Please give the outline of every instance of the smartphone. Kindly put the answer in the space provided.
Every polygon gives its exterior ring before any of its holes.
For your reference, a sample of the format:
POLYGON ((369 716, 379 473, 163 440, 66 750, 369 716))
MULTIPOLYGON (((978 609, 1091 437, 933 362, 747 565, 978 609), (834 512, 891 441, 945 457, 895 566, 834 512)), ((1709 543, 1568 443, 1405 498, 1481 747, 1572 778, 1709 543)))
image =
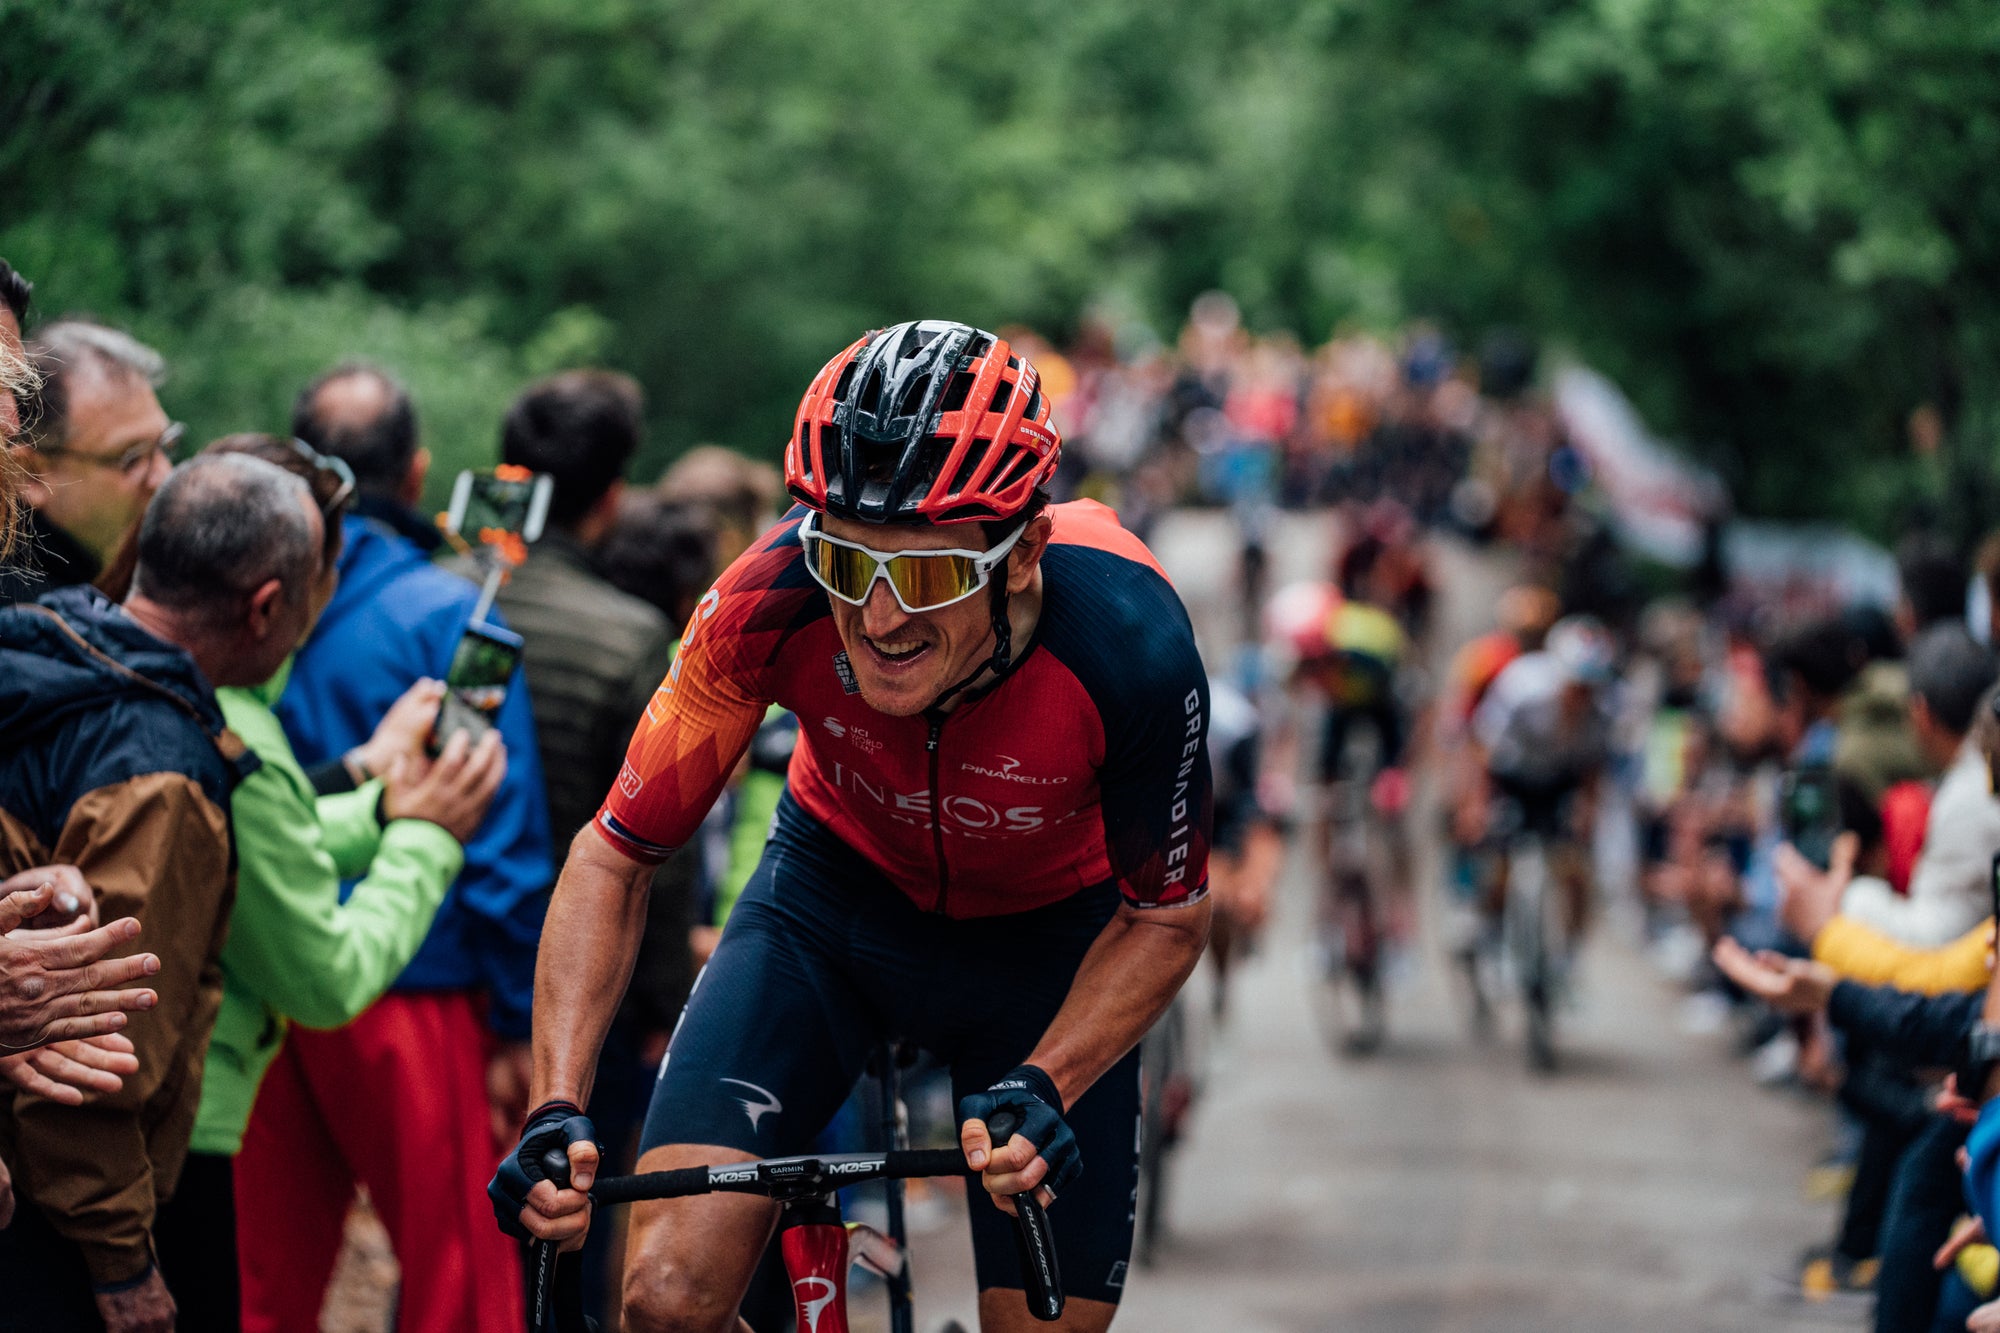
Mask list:
POLYGON ((446 689, 432 733, 430 753, 439 754, 455 732, 465 731, 474 745, 496 725, 497 713, 506 700, 509 684, 520 660, 525 640, 510 630, 478 621, 467 628, 456 647, 446 681, 446 689))
POLYGON ((532 544, 542 536, 553 487, 553 476, 504 465, 493 470, 464 470, 456 476, 446 517, 447 529, 473 543, 493 543, 505 535, 517 536, 523 544, 532 544))
POLYGON ((1832 845, 1840 831, 1838 790, 1833 770, 1825 767, 1806 767, 1787 772, 1783 777, 1781 790, 1782 814, 1785 836, 1799 852, 1815 865, 1825 870, 1830 864, 1832 845))

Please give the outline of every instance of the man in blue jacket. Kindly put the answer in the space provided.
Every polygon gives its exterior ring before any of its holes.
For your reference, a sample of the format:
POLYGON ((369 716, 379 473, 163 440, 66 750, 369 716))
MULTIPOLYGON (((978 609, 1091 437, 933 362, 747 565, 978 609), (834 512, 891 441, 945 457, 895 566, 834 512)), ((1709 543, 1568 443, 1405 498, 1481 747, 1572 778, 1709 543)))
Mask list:
MULTIPOLYGON (((527 690, 517 671, 498 721, 509 753, 509 769, 427 939, 389 994, 345 1030, 293 1033, 262 1088, 236 1167, 245 1328, 292 1327, 303 1303, 315 1311, 338 1252, 346 1208, 356 1182, 366 1183, 402 1264, 398 1328, 410 1333, 523 1326, 517 1251, 492 1229, 483 1191, 492 1158, 527 1112, 529 1007, 536 949, 554 868, 542 778, 527 690)), ((301 762, 366 779, 361 747, 389 707, 420 677, 443 678, 479 596, 475 585, 430 563, 438 532, 416 510, 428 465, 408 397, 390 377, 372 368, 344 365, 309 385, 294 408, 294 434, 353 469, 359 494, 356 512, 347 517, 339 589, 301 651, 277 711, 301 762)))

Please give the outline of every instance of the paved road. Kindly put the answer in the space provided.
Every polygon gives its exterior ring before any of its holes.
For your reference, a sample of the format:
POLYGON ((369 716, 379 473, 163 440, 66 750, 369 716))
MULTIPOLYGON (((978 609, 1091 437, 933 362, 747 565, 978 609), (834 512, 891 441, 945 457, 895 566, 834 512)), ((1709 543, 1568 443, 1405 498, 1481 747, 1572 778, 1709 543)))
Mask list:
MULTIPOLYGON (((1308 887, 1292 867, 1264 951, 1240 977, 1228 1026, 1211 1042, 1207 1091, 1176 1167, 1171 1240, 1156 1268, 1134 1272, 1118 1327, 1135 1330, 1547 1333, 1589 1330, 1766 1330, 1857 1326, 1779 1302, 1772 1278, 1803 1245, 1831 1234, 1832 1213, 1800 1198, 1801 1173, 1828 1142, 1820 1108, 1754 1087, 1717 1037, 1691 1038, 1676 1028, 1676 996, 1611 927, 1600 931, 1583 960, 1580 1009, 1565 1021, 1566 1069, 1552 1081, 1526 1073, 1511 1022, 1490 1048, 1473 1044, 1428 942, 1418 970, 1393 997, 1391 1048, 1375 1060, 1346 1063, 1325 1053, 1310 1018, 1301 932, 1308 887)), ((1231 619, 1227 531, 1203 515, 1182 515, 1156 535, 1156 544, 1208 637, 1231 619)), ((961 1221, 917 1239, 923 1329, 969 1313, 969 1267, 961 1221)), ((1501 567, 1450 551, 1444 566, 1444 625, 1460 634, 1479 629, 1505 576, 1501 567)), ((1311 528, 1288 526, 1277 544, 1281 576, 1306 576, 1325 565, 1311 528)))

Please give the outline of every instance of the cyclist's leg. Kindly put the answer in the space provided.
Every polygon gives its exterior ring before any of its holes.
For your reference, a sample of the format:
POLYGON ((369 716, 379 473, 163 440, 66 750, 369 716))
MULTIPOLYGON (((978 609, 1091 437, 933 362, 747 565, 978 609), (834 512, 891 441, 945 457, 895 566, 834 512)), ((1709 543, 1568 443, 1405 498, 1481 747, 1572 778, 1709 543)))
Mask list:
MULTIPOLYGON (((1046 908, 1019 915, 937 924, 939 968, 929 992, 930 1031, 915 1010, 925 997, 912 996, 911 1028, 951 1066, 955 1098, 983 1089, 1024 1059, 1054 1020, 1084 955, 1116 907, 1116 892, 1104 884, 1046 908)), ((1040 1326, 1093 1331, 1107 1326, 1121 1293, 1132 1243, 1137 1166, 1139 1067, 1137 1050, 1128 1054, 1064 1113, 1077 1139, 1085 1170, 1051 1208, 1059 1265, 1070 1301, 1061 1325, 1036 1325, 1027 1314, 1012 1222, 976 1187, 968 1199, 985 1332, 1040 1326)))
MULTIPOLYGON (((873 890, 880 878, 785 798, 778 826, 683 1014, 656 1085, 641 1140, 641 1172, 804 1152, 853 1086, 882 1027, 878 1013, 848 975, 854 884, 873 890)), ((633 1213, 624 1284, 627 1328, 713 1330, 735 1329, 737 1310, 778 1216, 775 1203, 745 1196, 714 1195, 638 1205, 633 1213)))
MULTIPOLYGON (((968 1193, 978 1275, 982 1333, 1013 1333, 1050 1327, 1093 1332, 1108 1328, 1123 1292, 1133 1237, 1139 1106, 1139 1051, 1129 1053, 1066 1111, 1065 1119, 1076 1136, 1086 1169, 1050 1208, 1058 1261, 1068 1299, 1064 1320, 1056 1326, 1035 1322, 1025 1305, 1012 1220, 976 1187, 968 1193)), ((989 1071, 968 1065, 954 1068, 954 1096, 978 1090, 1005 1072, 1009 1063, 989 1071)))

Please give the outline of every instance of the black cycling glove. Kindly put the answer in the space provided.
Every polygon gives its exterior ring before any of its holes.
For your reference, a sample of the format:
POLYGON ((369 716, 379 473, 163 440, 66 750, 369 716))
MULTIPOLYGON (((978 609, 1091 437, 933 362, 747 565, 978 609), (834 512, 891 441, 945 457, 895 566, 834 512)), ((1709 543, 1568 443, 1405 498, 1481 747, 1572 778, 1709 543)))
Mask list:
POLYGON ((518 1147, 502 1159, 487 1191, 502 1232, 524 1241, 535 1239, 518 1220, 521 1212, 527 1205, 527 1196, 535 1183, 549 1178, 540 1158, 551 1148, 563 1148, 578 1142, 597 1142, 593 1123, 572 1103, 555 1100, 535 1109, 528 1117, 518 1147))
MULTIPOLYGON (((1082 1173, 1082 1161, 1076 1138, 1063 1119, 1063 1103, 1051 1077, 1037 1066, 1022 1064, 982 1092, 968 1095, 959 1101, 960 1124, 975 1119, 990 1123, 994 1114, 1005 1107, 1021 1118, 1015 1132, 1036 1145, 1037 1153, 1049 1166, 1043 1182, 1057 1197, 1082 1173)), ((997 1140, 993 1145, 995 1151, 1005 1145, 997 1140)))

